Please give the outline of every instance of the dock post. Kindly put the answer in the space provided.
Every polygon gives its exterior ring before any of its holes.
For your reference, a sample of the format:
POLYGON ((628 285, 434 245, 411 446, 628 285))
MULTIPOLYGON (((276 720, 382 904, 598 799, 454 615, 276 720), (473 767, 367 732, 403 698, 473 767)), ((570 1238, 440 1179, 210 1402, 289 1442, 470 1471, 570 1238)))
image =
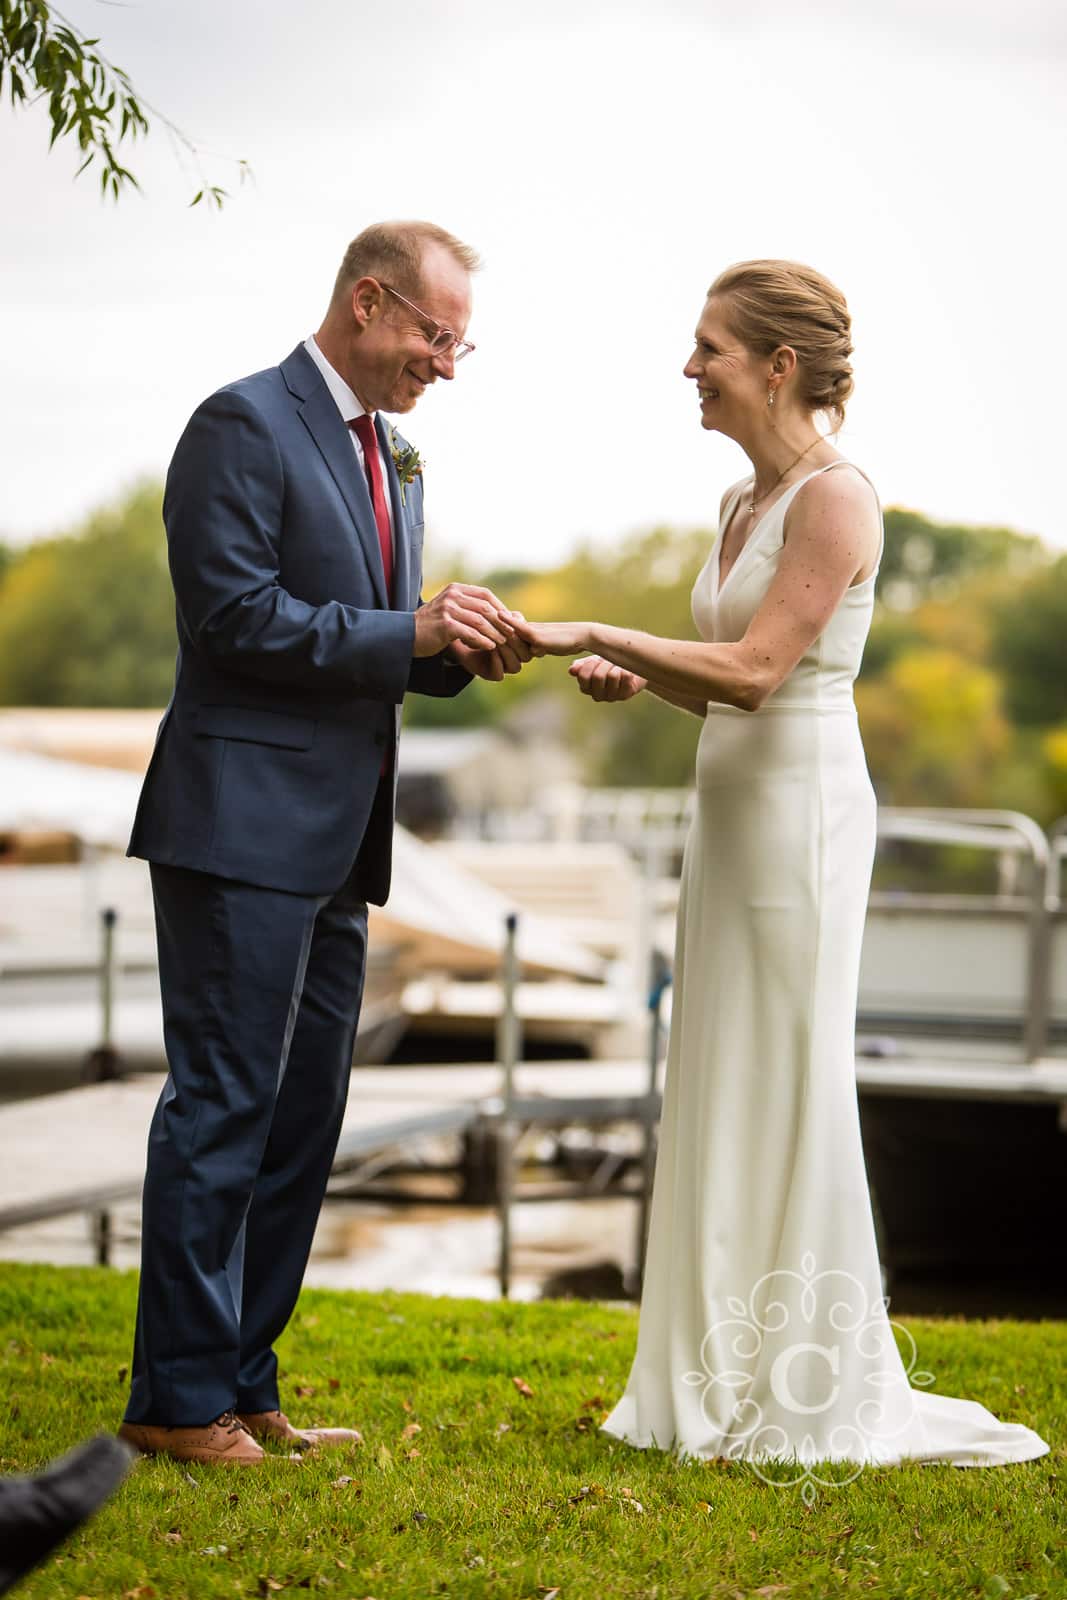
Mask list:
POLYGON ((501 1107, 497 1140, 497 1171, 500 1232, 499 1277, 501 1298, 508 1298, 511 1284, 511 1208, 513 1196, 516 1129, 512 1114, 514 1091, 514 1069, 521 1050, 520 1027, 517 1009, 518 962, 517 947, 518 915, 512 911, 505 919, 505 939, 501 980, 502 993, 497 1035, 497 1056, 502 1068, 501 1107))
POLYGON ((83 1081, 90 1083, 117 1080, 120 1076, 118 1053, 113 1042, 113 1027, 116 968, 116 944, 115 931, 119 913, 109 906, 100 912, 101 934, 101 946, 99 968, 101 1021, 99 1044, 88 1053, 83 1070, 83 1081))
POLYGON ((671 983, 671 972, 669 962, 660 951, 653 949, 650 960, 648 1079, 643 1121, 642 1181, 638 1207, 634 1278, 635 1298, 639 1295, 643 1279, 656 1149, 656 1133, 652 1110, 658 1097, 657 1079, 662 1037, 662 1004, 664 992, 671 983))
POLYGON ((111 1265, 111 1249, 113 1241, 113 1232, 111 1211, 107 1208, 92 1213, 91 1224, 91 1233, 94 1256, 96 1265, 106 1267, 111 1265))
POLYGON ((109 906, 102 911, 103 944, 101 966, 101 1009, 102 1013, 101 1036, 101 1045, 105 1050, 112 1047, 113 1014, 115 977, 115 927, 118 913, 109 906))
MULTIPOLYGON (((113 1043, 113 1024, 116 958, 115 931, 118 915, 114 907, 101 910, 100 1002, 101 1006, 100 1044, 87 1056, 83 1074, 85 1081, 92 1083, 119 1079, 118 1055, 113 1043)), ((109 1209, 105 1208, 91 1213, 90 1226, 95 1262, 101 1266, 109 1266, 113 1239, 112 1217, 109 1209)))

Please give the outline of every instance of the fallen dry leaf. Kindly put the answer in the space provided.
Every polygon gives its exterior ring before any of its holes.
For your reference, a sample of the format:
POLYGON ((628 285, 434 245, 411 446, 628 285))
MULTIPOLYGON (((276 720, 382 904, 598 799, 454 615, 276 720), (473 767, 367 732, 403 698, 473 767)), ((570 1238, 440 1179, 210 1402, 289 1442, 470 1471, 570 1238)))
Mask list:
POLYGON ((258 1593, 261 1598, 272 1592, 278 1592, 285 1588, 283 1584, 269 1577, 260 1577, 258 1584, 258 1593))
POLYGON ((337 1391, 340 1387, 340 1380, 336 1378, 331 1377, 328 1381, 330 1391, 337 1391))
POLYGON ((164 1536, 166 1542, 176 1545, 182 1543, 182 1535, 180 1531, 176 1530, 171 1530, 164 1536))
POLYGON ((513 1376, 512 1380, 519 1393, 525 1398, 533 1398, 533 1390, 523 1378, 518 1376, 513 1376))
POLYGON ((421 1457, 421 1453, 417 1447, 413 1447, 406 1452, 407 1459, 412 1459, 421 1457))
POLYGON ((297 1386, 294 1392, 298 1398, 308 1398, 314 1396, 315 1392, 314 1386, 297 1386))
POLYGON ((421 1425, 417 1422, 413 1421, 405 1426, 401 1435, 402 1438, 409 1438, 413 1437, 422 1431, 421 1425))
POLYGON ((581 1487, 576 1494, 569 1497, 569 1503, 577 1504, 586 1499, 593 1498, 602 1498, 606 1495, 603 1486, 596 1484, 581 1487))
POLYGON ((414 1409, 413 1403, 408 1399, 404 1399, 402 1402, 402 1407, 404 1411, 410 1414, 413 1413, 414 1409))

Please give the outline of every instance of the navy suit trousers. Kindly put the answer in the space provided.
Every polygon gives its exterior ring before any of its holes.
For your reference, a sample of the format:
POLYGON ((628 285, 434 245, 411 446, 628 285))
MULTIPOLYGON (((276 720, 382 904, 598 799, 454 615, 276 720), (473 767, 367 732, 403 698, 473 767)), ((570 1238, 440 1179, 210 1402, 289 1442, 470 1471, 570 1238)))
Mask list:
POLYGON ((261 1412, 279 1406, 274 1343, 296 1303, 342 1122, 364 978, 367 930, 367 907, 348 890, 317 897, 264 888, 191 869, 151 864, 169 1074, 151 1124, 142 1214, 142 1269, 127 1421, 172 1426, 200 1426, 229 1409, 261 1412))

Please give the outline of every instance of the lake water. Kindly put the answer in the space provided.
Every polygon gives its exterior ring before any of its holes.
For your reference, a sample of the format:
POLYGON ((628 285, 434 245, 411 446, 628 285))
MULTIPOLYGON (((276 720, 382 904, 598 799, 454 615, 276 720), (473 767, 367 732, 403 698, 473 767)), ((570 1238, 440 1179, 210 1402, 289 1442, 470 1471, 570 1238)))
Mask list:
MULTIPOLYGON (((309 1286, 376 1291, 390 1289, 486 1299, 498 1298, 499 1213, 490 1207, 412 1204, 401 1207, 368 1201, 327 1201, 323 1207, 305 1280, 309 1286)), ((620 1270, 630 1263, 634 1249, 636 1207, 629 1199, 521 1203, 512 1209, 512 1299, 537 1300, 549 1281, 612 1260, 620 1270)), ((89 1265, 95 1260, 89 1218, 68 1216, 0 1233, 0 1260, 43 1261, 67 1265, 89 1265)), ((133 1202, 112 1208, 112 1265, 120 1269, 139 1265, 139 1207, 133 1202)))

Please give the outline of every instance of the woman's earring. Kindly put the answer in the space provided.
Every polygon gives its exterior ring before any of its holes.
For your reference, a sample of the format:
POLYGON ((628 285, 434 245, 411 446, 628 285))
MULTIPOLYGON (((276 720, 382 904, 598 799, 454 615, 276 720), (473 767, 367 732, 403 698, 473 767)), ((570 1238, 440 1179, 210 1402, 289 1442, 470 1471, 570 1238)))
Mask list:
POLYGON ((775 400, 775 390, 769 387, 767 397, 767 403, 768 407, 773 407, 775 400))

